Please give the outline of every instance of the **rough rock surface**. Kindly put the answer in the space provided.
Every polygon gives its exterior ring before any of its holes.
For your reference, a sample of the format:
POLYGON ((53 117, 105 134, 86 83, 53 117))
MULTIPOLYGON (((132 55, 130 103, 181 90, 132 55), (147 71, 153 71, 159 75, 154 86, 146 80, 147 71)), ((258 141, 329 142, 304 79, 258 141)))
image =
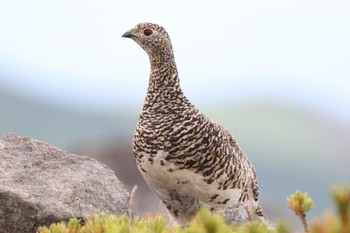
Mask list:
POLYGON ((0 138, 0 232, 9 232, 13 233, 20 232, 35 232, 37 227, 41 225, 47 225, 55 222, 67 220, 72 217, 86 217, 98 212, 103 211, 108 214, 122 215, 127 214, 128 206, 128 193, 113 171, 106 166, 86 156, 80 156, 73 154, 69 154, 46 143, 16 134, 10 133, 0 138))

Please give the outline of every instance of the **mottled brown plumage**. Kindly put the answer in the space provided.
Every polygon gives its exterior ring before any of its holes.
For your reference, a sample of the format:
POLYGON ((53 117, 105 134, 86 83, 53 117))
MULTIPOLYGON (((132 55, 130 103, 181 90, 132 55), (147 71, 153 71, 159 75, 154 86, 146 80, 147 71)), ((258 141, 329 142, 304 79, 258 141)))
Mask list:
POLYGON ((220 125, 212 121, 191 104, 182 91, 179 84, 179 79, 170 38, 164 28, 158 25, 149 23, 142 23, 123 34, 123 37, 131 38, 147 52, 151 65, 149 85, 143 108, 135 131, 133 143, 133 150, 138 168, 148 185, 159 197, 179 224, 183 225, 188 223, 196 213, 200 207, 207 207, 214 211, 225 214, 232 209, 238 209, 244 212, 251 206, 253 213, 248 213, 249 218, 264 218, 259 201, 258 184, 254 168, 244 152, 240 148, 230 133, 220 125))

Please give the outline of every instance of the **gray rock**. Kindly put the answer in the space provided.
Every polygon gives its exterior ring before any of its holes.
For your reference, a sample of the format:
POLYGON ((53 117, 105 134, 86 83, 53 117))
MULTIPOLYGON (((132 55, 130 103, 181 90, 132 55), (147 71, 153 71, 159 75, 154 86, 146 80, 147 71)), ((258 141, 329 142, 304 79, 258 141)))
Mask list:
POLYGON ((35 233, 37 226, 48 225, 54 222, 65 221, 72 217, 84 218, 102 211, 108 214, 122 215, 127 214, 129 194, 111 169, 91 158, 67 153, 48 144, 34 139, 16 134, 10 133, 0 138, 0 232, 5 233, 28 232, 35 233))
MULTIPOLYGON (((239 203, 236 205, 230 206, 224 209, 223 213, 222 213, 227 222, 228 222, 234 225, 241 225, 246 224, 252 221, 261 221, 267 224, 268 226, 271 230, 275 228, 274 224, 268 219, 265 217, 260 217, 254 214, 254 207, 249 205, 253 204, 249 202, 245 203, 239 203)), ((254 199, 253 198, 252 196, 250 200, 254 199)))

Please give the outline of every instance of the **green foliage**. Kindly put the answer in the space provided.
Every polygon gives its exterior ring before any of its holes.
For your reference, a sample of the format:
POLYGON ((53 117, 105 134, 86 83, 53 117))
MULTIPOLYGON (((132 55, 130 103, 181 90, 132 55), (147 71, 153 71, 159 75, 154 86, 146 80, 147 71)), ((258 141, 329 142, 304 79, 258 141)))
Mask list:
MULTIPOLYGON (((76 218, 71 219, 67 224, 63 222, 52 224, 49 228, 45 226, 39 228, 36 233, 291 233, 292 231, 288 224, 279 222, 273 230, 265 223, 256 221, 246 225, 238 226, 234 226, 227 223, 221 215, 212 214, 208 209, 201 209, 196 216, 187 227, 174 226, 168 218, 164 215, 147 216, 143 219, 134 218, 132 221, 126 216, 117 217, 113 215, 107 215, 103 213, 95 214, 93 217, 86 219, 84 225, 76 218)), ((313 223, 310 230, 307 225, 305 213, 313 208, 313 200, 304 193, 297 191, 287 199, 288 205, 301 219, 304 225, 306 224, 305 231, 315 233, 350 233, 350 188, 346 185, 333 188, 332 195, 337 207, 338 215, 327 212, 313 223)))
POLYGON ((222 233, 229 233, 233 232, 233 227, 225 223, 225 221, 222 216, 216 215, 211 214, 207 209, 201 209, 198 213, 197 215, 190 224, 188 228, 180 229, 182 228, 177 228, 175 232, 178 233, 222 233))
POLYGON ((298 189, 291 197, 287 198, 288 207, 292 209, 295 213, 295 214, 299 216, 312 209, 313 209, 314 205, 313 200, 309 197, 308 197, 307 193, 301 193, 298 189))
POLYGON ((63 222, 51 224, 49 228, 45 227, 47 226, 39 227, 39 228, 37 232, 44 233, 76 233, 80 232, 81 227, 79 219, 73 218, 69 220, 68 226, 68 228, 64 222, 63 222))
POLYGON ((312 209, 314 205, 313 202, 313 200, 309 197, 308 197, 307 193, 301 193, 298 189, 295 193, 288 198, 287 199, 288 207, 294 211, 297 216, 299 216, 303 224, 305 232, 310 232, 306 218, 306 212, 312 209))
POLYGON ((332 192, 333 200, 334 198, 337 207, 338 213, 339 215, 343 225, 345 226, 349 226, 350 222, 350 187, 347 185, 343 185, 341 186, 335 187, 332 192))
POLYGON ((115 215, 110 215, 108 216, 104 213, 95 214, 92 218, 87 218, 84 225, 80 225, 80 221, 74 218, 69 221, 67 226, 64 222, 53 224, 48 228, 45 226, 39 228, 37 232, 40 233, 137 233, 135 232, 144 233, 164 233, 169 232, 170 228, 167 229, 166 225, 167 219, 165 216, 146 217, 146 218, 140 221, 136 218, 132 221, 131 225, 128 217, 124 215, 120 217, 116 217, 115 215))
POLYGON ((252 222, 251 224, 243 226, 233 226, 225 222, 224 218, 222 216, 213 214, 207 209, 201 209, 188 227, 172 226, 168 218, 164 215, 148 216, 141 220, 135 219, 130 223, 129 218, 126 216, 117 217, 113 215, 108 216, 103 213, 95 214, 92 218, 86 219, 85 224, 80 225, 80 221, 74 218, 70 220, 67 226, 64 222, 53 224, 48 228, 45 226, 39 228, 37 232, 40 233, 236 233, 288 233, 291 231, 282 231, 269 229, 265 223, 259 222, 252 222))

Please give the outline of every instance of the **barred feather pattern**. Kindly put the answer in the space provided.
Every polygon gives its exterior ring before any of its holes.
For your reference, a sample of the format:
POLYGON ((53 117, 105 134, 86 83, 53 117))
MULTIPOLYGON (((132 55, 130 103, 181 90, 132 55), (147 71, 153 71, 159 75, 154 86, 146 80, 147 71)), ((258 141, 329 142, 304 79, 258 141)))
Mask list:
POLYGON ((164 203, 171 214, 179 224, 186 225, 193 217, 200 207, 207 207, 214 211, 223 212, 230 207, 248 203, 249 197, 253 197, 254 215, 264 218, 261 206, 259 202, 259 195, 257 177, 253 166, 246 155, 241 149, 233 137, 227 130, 204 115, 194 106, 188 100, 181 89, 170 38, 164 28, 158 25, 150 23, 140 23, 122 36, 131 38, 143 48, 149 56, 151 67, 148 90, 142 110, 136 128, 133 141, 133 151, 138 169, 150 187, 164 203))

